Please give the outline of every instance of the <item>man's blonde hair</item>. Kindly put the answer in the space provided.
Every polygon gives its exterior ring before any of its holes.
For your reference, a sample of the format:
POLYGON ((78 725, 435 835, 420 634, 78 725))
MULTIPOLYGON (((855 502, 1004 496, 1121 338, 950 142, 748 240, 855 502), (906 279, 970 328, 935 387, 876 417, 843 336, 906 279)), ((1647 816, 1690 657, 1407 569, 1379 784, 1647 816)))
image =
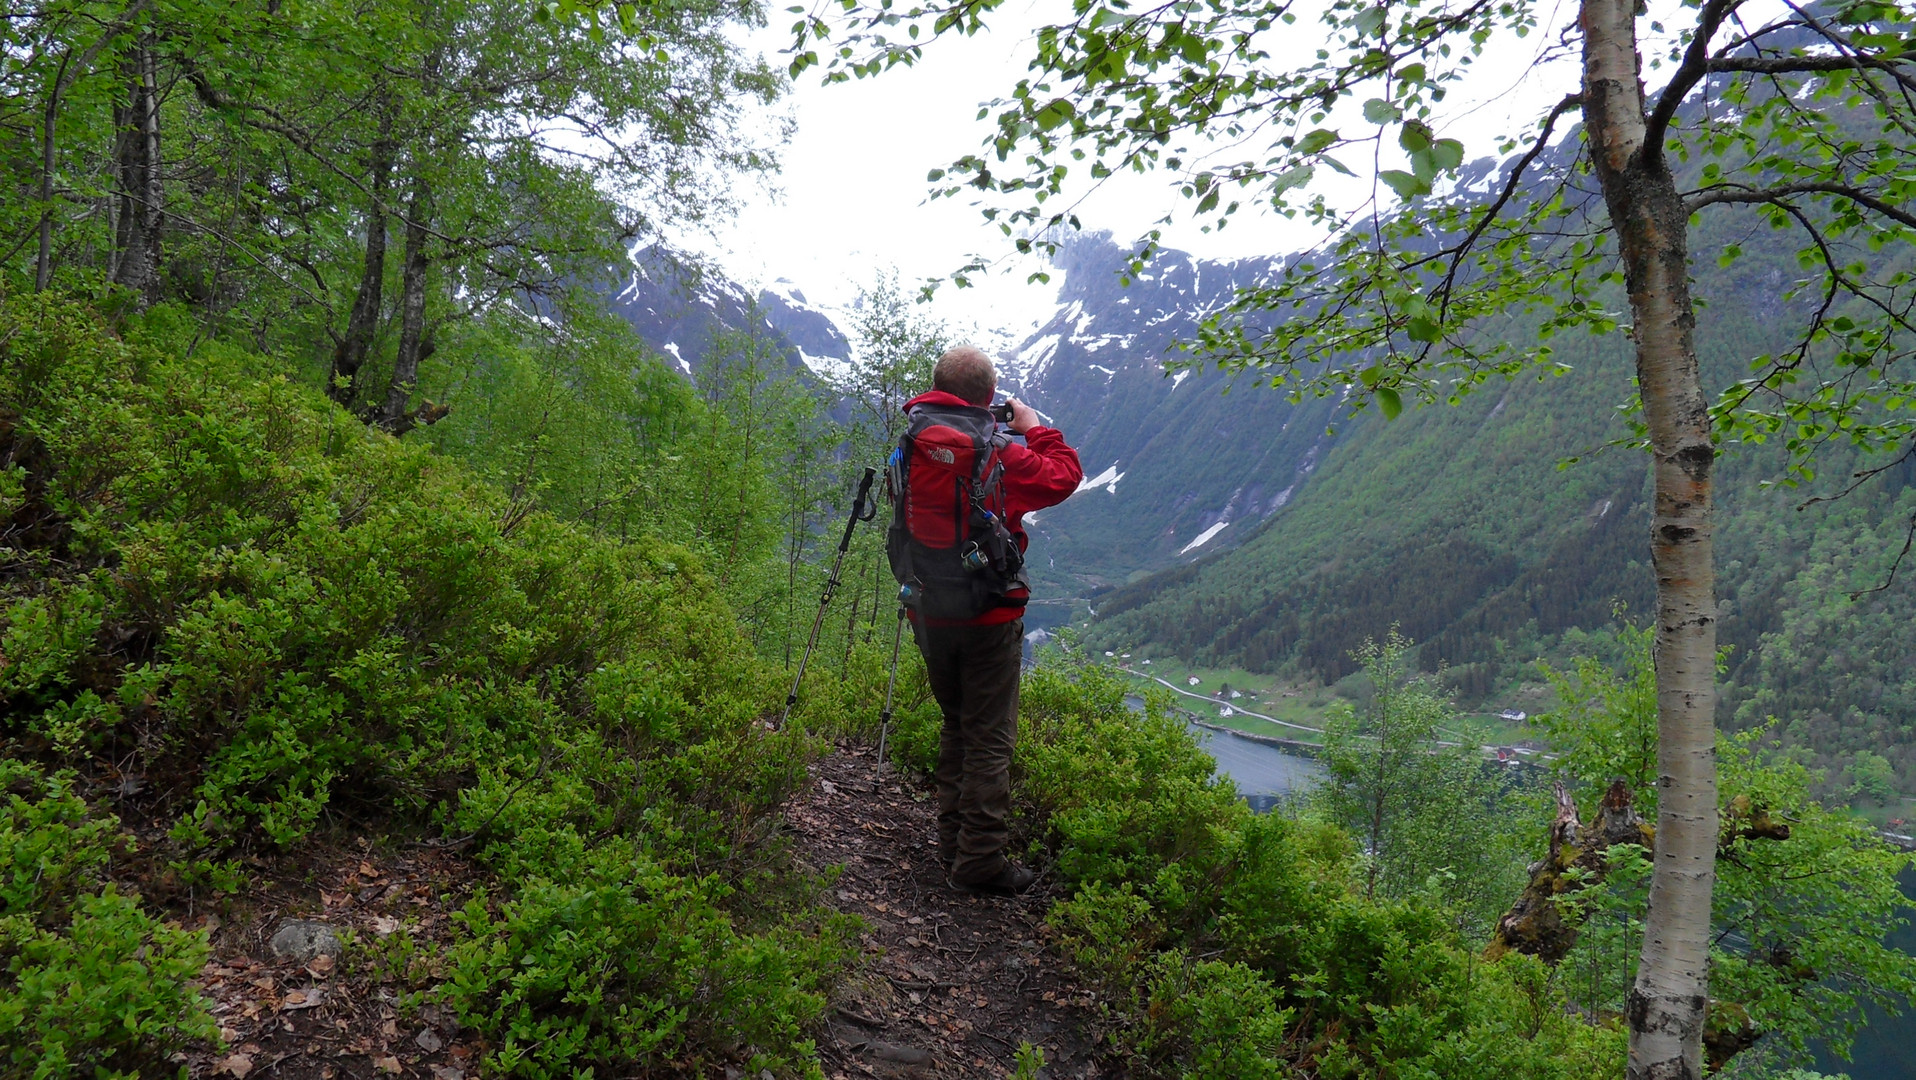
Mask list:
POLYGON ((974 405, 982 406, 990 403, 996 387, 995 369, 988 355, 978 348, 971 346, 959 346, 947 351, 935 364, 932 381, 934 389, 953 394, 974 405))

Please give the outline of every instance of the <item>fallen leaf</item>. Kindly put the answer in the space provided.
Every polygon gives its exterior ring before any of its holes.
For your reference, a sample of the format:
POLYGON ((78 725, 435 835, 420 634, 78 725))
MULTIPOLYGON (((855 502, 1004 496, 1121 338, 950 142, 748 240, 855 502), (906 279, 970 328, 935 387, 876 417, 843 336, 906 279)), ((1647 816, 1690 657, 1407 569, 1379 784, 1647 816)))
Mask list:
POLYGON ((334 971, 336 963, 335 959, 332 955, 322 954, 317 956, 305 966, 305 970, 310 974, 316 977, 325 977, 334 971))
POLYGON ((428 1054, 435 1053, 443 1047, 443 1041, 431 1027, 423 1028, 414 1038, 415 1044, 428 1054))
POLYGON ((214 1071, 215 1075, 225 1074, 238 1078, 244 1078, 251 1072, 254 1066, 251 1058, 244 1054, 236 1053, 220 1060, 216 1063, 214 1071))
POLYGON ((379 872, 368 862, 362 861, 358 867, 358 872, 362 877, 371 878, 375 878, 381 876, 379 872))
POLYGON ((374 917, 371 921, 371 926, 374 932, 381 936, 387 936, 397 931, 401 925, 399 919, 382 915, 374 917))
POLYGON ((250 981, 250 985, 262 990, 269 991, 273 991, 276 987, 276 982, 271 976, 264 976, 250 981))
POLYGON ((388 1019, 380 1026, 380 1033, 389 1038, 396 1037, 398 1033, 397 1028, 396 1021, 388 1019))
POLYGON ((465 1073, 462 1069, 454 1066, 432 1065, 431 1070, 434 1080, 464 1080, 465 1073))
POLYGON ((288 992, 281 1004, 281 1008, 285 1010, 299 1010, 313 1008, 322 1003, 324 996, 323 988, 314 987, 303 990, 295 990, 288 992))
POLYGON ((395 1075, 399 1074, 402 1070, 399 1060, 396 1056, 387 1055, 373 1057, 373 1064, 378 1071, 395 1075))

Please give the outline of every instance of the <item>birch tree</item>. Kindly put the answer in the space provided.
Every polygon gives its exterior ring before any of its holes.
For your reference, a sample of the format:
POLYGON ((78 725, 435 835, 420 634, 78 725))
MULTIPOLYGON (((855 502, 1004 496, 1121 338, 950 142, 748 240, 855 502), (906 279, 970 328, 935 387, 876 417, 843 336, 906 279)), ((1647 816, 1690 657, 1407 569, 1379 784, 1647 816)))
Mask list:
MULTIPOLYGON (((1074 227, 1079 186, 1125 170, 1162 172, 1214 228, 1255 203, 1321 225, 1326 241, 1206 324, 1192 362, 1255 370, 1292 395, 1349 393, 1355 406, 1395 417, 1405 401, 1453 400, 1490 378, 1567 371, 1551 358, 1550 337, 1573 330, 1628 337, 1640 394, 1636 442, 1652 456, 1658 738, 1656 851, 1639 966, 1627 1003, 1631 1078, 1700 1077, 1709 980, 1710 907, 1719 830, 1714 749, 1716 613, 1712 549, 1713 464, 1721 441, 1784 442, 1790 483, 1815 479, 1814 451, 1834 439, 1881 451, 1909 445, 1916 388, 1906 370, 1912 340, 1909 253, 1916 84, 1909 6, 1867 0, 1812 7, 1737 0, 1690 0, 1652 15, 1633 0, 1580 0, 1571 22, 1545 25, 1550 8, 1523 0, 1341 0, 1309 5, 1277 0, 1074 0, 1070 19, 1037 31, 1030 75, 999 103, 991 144, 930 176, 942 195, 979 195, 1019 251, 1045 251, 1059 229, 1074 227), (1709 213, 1794 232, 1802 275, 1780 289, 1796 332, 1730 386, 1707 388, 1698 365, 1690 245, 1709 213), (1544 56, 1573 48, 1581 64, 1539 67, 1529 86, 1559 82, 1534 126, 1491 147, 1504 158, 1483 195, 1456 182, 1470 148, 1446 131, 1442 103, 1486 54, 1541 31, 1544 56), (1360 177, 1371 197, 1338 201, 1320 181, 1334 173, 1360 177), (1311 21, 1324 43, 1312 59, 1286 62, 1311 21)), ((905 5, 836 0, 813 7, 795 24, 794 73, 819 66, 829 82, 915 62, 929 39, 983 29, 999 0, 905 5)), ((1133 269, 1150 262, 1161 236, 1140 236, 1133 269)))

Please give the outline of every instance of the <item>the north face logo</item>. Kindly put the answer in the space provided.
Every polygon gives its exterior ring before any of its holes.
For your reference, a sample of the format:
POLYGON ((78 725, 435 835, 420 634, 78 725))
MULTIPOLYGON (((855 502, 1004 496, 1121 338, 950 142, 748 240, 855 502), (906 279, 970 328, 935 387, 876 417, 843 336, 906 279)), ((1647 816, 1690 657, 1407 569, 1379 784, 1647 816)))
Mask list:
POLYGON ((938 446, 926 446, 924 449, 927 457, 942 464, 953 465, 957 462, 952 449, 938 446))

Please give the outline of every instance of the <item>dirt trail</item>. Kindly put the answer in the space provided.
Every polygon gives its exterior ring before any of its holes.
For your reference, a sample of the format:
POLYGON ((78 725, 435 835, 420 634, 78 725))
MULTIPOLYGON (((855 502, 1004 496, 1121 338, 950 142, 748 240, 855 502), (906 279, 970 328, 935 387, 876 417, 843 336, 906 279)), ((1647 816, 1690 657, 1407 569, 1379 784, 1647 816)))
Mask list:
POLYGON ((843 987, 819 1047, 827 1077, 1005 1077, 1013 1071, 1017 1049, 1026 1042, 1042 1049, 1046 1064, 1040 1075, 1057 1079, 1122 1075, 1120 1070, 1098 1059, 1091 1034, 1098 1003, 1064 968, 1054 950, 1048 949, 1042 920, 1055 888, 1043 878, 1029 894, 1011 900, 973 896, 949 887, 936 858, 934 801, 928 783, 895 771, 878 774, 873 748, 843 743, 812 767, 813 783, 788 808, 800 858, 815 869, 844 866, 830 900, 866 921, 864 972, 843 987))
MULTIPOLYGON (((786 808, 799 860, 815 871, 845 867, 825 901, 865 919, 864 965, 839 991, 818 1042, 825 1073, 831 1079, 1008 1076, 1023 1042, 1043 1049, 1047 1080, 1122 1075, 1097 1059, 1089 1032, 1098 1004, 1066 971, 1044 937, 1043 914, 1053 897, 1044 879, 1024 898, 971 897, 948 886, 936 859, 933 800, 927 783, 897 771, 878 777, 872 748, 841 745, 812 767, 813 782, 786 808)), ((441 974, 409 949, 395 949, 401 924, 423 949, 452 943, 451 916, 484 878, 466 854, 423 845, 379 845, 366 841, 314 848, 299 858, 258 864, 243 897, 223 904, 226 920, 190 908, 177 912, 181 924, 210 930, 214 954, 200 977, 226 1046, 199 1045, 178 1058, 195 1080, 378 1080, 467 1080, 477 1077, 484 1044, 439 1004, 403 1004, 408 993, 429 990, 441 974), (267 939, 289 918, 313 919, 356 934, 363 947, 341 964, 328 957, 308 963, 273 959, 267 939)), ((726 1080, 745 1080, 738 1069, 727 1069, 726 1080)))

